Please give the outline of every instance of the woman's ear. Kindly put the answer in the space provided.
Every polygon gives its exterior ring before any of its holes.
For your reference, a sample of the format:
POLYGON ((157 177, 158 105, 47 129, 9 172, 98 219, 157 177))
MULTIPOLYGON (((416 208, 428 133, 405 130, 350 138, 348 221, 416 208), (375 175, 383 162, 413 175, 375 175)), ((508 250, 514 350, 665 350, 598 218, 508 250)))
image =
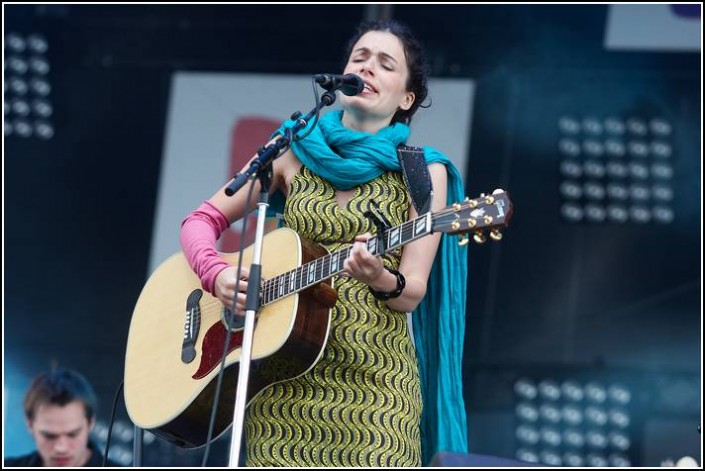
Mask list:
POLYGON ((415 94, 412 92, 407 92, 404 96, 404 97, 401 104, 400 103, 400 108, 405 111, 410 109, 413 104, 415 100, 415 94))

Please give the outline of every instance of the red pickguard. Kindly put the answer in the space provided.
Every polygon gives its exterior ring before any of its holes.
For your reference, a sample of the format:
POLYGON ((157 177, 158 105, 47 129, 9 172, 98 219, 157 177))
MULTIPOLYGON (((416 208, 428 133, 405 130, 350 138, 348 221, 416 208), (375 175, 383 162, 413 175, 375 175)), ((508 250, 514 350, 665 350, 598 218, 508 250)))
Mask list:
MULTIPOLYGON (((227 331, 221 322, 218 322, 209 328, 204 338, 202 346, 202 355, 198 370, 191 376, 195 379, 202 379, 207 375, 221 363, 223 354, 223 347, 227 333, 227 331)), ((242 346, 243 331, 232 332, 227 351, 229 353, 242 346)))

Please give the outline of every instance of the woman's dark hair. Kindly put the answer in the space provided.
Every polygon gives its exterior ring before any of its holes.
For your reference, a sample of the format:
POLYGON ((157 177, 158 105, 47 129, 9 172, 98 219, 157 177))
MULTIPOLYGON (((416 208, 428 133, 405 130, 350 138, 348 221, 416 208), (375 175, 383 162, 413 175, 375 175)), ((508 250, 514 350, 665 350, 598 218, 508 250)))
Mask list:
POLYGON ((30 421, 34 419, 37 409, 42 405, 47 404, 51 405, 64 406, 74 401, 79 401, 83 403, 86 418, 90 421, 94 416, 96 410, 97 400, 93 389, 85 377, 76 371, 65 369, 58 369, 40 374, 34 378, 24 398, 24 410, 26 418, 30 421))
POLYGON ((414 93, 415 99, 411 107, 407 110, 398 109, 392 119, 392 124, 399 122, 409 125, 412 117, 428 95, 427 77, 429 72, 429 68, 422 45, 413 35, 408 27, 404 24, 395 20, 385 20, 381 21, 364 22, 359 25, 355 34, 347 44, 343 68, 349 59, 352 49, 359 39, 366 33, 372 31, 390 32, 399 38, 403 46, 409 74, 407 79, 406 90, 414 93))

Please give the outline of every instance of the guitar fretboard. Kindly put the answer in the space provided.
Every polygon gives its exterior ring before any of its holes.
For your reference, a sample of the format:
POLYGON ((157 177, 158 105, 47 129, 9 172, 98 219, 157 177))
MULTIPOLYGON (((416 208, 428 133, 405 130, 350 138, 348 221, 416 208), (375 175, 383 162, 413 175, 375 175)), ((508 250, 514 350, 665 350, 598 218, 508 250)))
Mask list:
MULTIPOLYGON (((334 252, 302 265, 292 270, 276 276, 267 280, 262 283, 262 305, 266 305, 293 293, 301 291, 343 271, 344 267, 344 262, 349 256, 353 246, 346 246, 334 252)), ((385 253, 431 233, 432 229, 431 212, 387 230, 382 235, 384 242, 384 250, 380 247, 379 238, 373 236, 367 242, 367 250, 374 255, 385 253)))

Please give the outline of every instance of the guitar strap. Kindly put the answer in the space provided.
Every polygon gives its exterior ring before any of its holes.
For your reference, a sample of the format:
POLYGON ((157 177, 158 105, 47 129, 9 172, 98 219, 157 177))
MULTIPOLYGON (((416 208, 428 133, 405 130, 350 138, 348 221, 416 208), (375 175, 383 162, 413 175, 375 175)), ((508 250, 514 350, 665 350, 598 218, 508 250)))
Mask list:
POLYGON ((433 192, 432 183, 428 172, 428 168, 424 156, 424 150, 419 147, 407 146, 401 143, 397 148, 397 154, 400 162, 403 175, 413 203, 419 215, 423 215, 431 209, 431 205, 433 192))

